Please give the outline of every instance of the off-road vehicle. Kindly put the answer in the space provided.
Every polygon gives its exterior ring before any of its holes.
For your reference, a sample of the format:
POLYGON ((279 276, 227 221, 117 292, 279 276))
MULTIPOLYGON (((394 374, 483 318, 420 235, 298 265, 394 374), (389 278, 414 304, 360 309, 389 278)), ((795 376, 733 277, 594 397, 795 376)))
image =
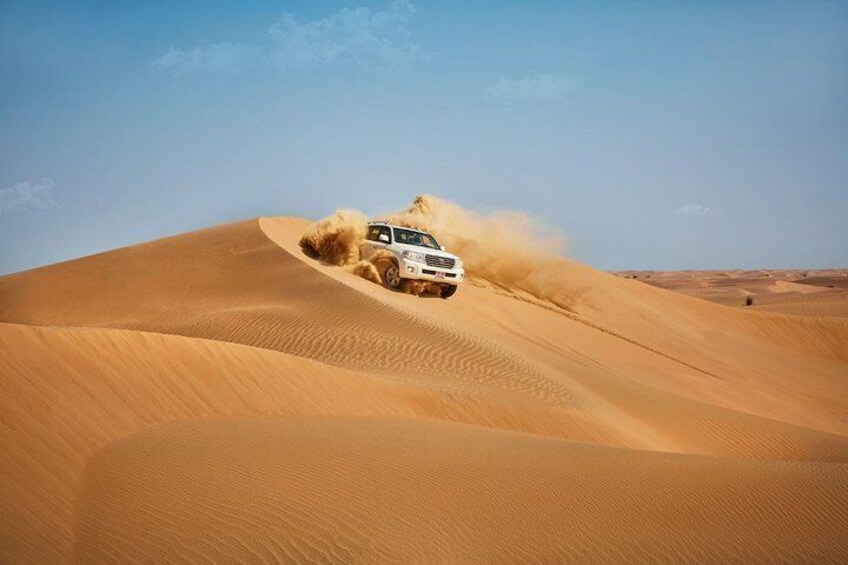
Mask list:
POLYGON ((376 221, 368 223, 366 240, 362 248, 363 258, 367 260, 384 251, 391 255, 385 268, 381 275, 386 287, 395 290, 401 289, 407 280, 423 280, 437 285, 441 296, 446 299, 455 293, 458 285, 464 280, 465 273, 461 259, 445 250, 431 234, 418 230, 376 221))

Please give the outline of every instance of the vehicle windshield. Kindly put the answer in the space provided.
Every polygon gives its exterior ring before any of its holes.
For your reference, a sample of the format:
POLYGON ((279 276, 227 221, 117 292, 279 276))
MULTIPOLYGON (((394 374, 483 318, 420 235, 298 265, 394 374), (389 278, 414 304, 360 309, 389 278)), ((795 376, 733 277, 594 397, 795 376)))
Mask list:
POLYGON ((410 245, 418 246, 433 249, 441 249, 435 238, 429 234, 421 232, 399 228, 394 228, 395 240, 400 243, 410 245))

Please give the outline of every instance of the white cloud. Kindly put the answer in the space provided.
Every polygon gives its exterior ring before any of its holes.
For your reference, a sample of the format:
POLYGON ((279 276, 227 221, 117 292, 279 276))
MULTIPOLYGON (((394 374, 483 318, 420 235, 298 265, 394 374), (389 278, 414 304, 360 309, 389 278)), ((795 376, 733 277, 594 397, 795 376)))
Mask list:
POLYGON ((45 178, 35 183, 29 181, 19 182, 0 190, 0 214, 4 212, 23 212, 48 211, 56 207, 53 190, 55 183, 51 178, 45 178))
POLYGON ((541 100, 554 101, 560 100, 570 93, 580 88, 583 83, 582 77, 566 74, 543 73, 545 74, 529 75, 519 79, 510 79, 503 77, 497 82, 485 89, 484 96, 488 99, 498 100, 521 101, 541 100))
POLYGON ((326 18, 299 24, 292 14, 284 14, 270 29, 268 34, 274 44, 272 48, 274 58, 281 67, 303 67, 323 64, 350 63, 361 65, 376 63, 394 63, 414 58, 420 55, 420 49, 413 41, 409 24, 417 11, 409 0, 394 0, 386 10, 373 12, 368 7, 345 8, 326 18))
POLYGON ((713 210, 700 204, 687 204, 673 210, 673 214, 688 216, 705 216, 713 213, 713 210))
POLYGON ((222 42, 199 46, 186 50, 172 48, 152 63, 153 68, 176 76, 206 73, 236 73, 265 63, 274 62, 281 68, 304 68, 327 64, 350 64, 361 65, 395 63, 416 58, 422 53, 413 40, 410 25, 417 10, 409 0, 394 0, 385 11, 373 11, 367 7, 344 8, 326 18, 300 23, 293 14, 286 13, 268 29, 265 44, 242 44, 222 42))
POLYGON ((189 74, 232 74, 253 66, 259 62, 263 56, 262 49, 249 45, 221 42, 210 45, 199 46, 189 50, 180 50, 172 48, 152 63, 154 69, 178 76, 189 74))

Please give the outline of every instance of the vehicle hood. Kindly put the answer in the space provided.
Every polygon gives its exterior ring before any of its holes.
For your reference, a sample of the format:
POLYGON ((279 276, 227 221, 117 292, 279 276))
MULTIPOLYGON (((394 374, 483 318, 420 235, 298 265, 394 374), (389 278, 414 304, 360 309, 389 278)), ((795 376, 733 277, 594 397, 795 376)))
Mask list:
POLYGON ((428 255, 453 259, 457 261, 461 261, 461 258, 451 253, 445 251, 412 245, 404 244, 396 242, 395 247, 402 251, 408 251, 424 253, 428 255))

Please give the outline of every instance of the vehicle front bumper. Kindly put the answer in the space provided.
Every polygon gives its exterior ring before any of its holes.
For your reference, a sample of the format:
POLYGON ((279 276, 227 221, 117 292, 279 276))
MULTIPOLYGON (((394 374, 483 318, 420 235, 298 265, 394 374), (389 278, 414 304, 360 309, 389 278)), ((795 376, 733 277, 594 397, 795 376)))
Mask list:
POLYGON ((400 276, 405 279, 424 280, 440 283, 457 285, 463 282, 465 278, 465 271, 461 268, 448 269, 430 266, 406 259, 400 259, 400 276))

